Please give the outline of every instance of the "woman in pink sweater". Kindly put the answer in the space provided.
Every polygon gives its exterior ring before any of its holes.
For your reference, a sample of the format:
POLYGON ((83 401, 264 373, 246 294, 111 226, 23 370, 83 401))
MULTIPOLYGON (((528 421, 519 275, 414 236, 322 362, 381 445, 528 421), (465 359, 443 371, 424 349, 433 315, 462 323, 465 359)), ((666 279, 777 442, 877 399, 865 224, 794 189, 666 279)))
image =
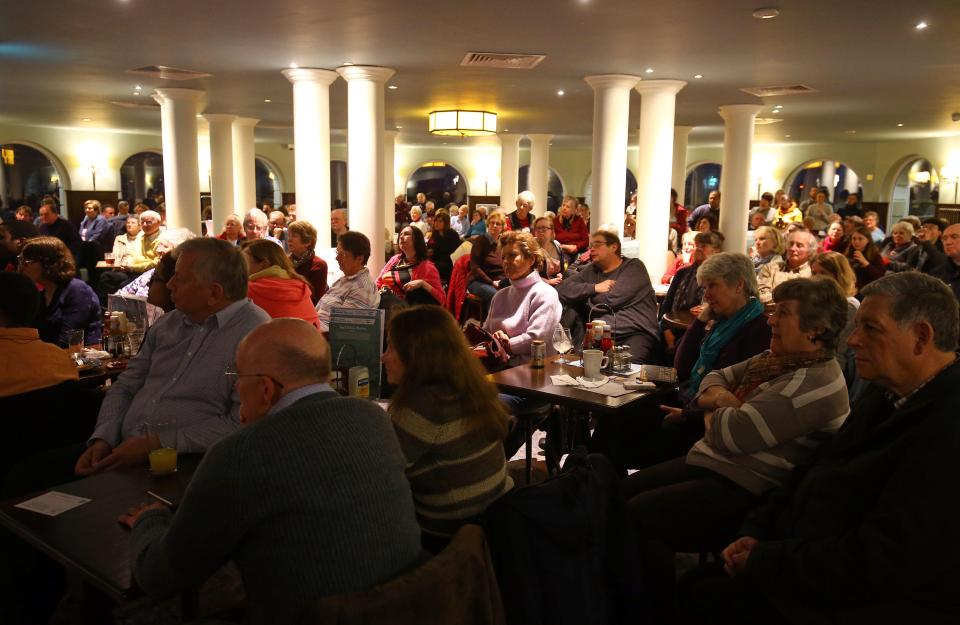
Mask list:
POLYGON ((561 307, 556 289, 541 280, 538 269, 545 259, 537 241, 531 234, 517 231, 510 231, 501 236, 500 242, 504 273, 510 280, 510 286, 497 292, 491 301, 484 328, 499 338, 501 343, 512 357, 511 364, 518 364, 529 361, 531 352, 530 344, 532 340, 543 340, 546 344, 547 354, 552 353, 551 337, 561 315, 561 307))
POLYGON ((318 316, 311 299, 311 288, 309 282, 298 274, 280 245, 269 240, 261 239, 243 245, 242 253, 247 263, 249 272, 248 295, 254 303, 263 309, 273 318, 284 317, 293 317, 302 319, 319 328, 318 316))

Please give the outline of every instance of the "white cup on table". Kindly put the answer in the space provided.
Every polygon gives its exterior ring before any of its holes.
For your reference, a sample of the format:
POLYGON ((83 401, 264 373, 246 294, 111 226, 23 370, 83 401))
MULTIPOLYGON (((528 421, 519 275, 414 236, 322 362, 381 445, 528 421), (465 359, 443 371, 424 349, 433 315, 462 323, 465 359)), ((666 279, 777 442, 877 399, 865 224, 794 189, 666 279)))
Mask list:
POLYGON ((600 370, 607 366, 608 358, 604 356, 602 350, 591 349, 583 350, 583 359, 584 377, 591 380, 597 379, 601 377, 600 370))

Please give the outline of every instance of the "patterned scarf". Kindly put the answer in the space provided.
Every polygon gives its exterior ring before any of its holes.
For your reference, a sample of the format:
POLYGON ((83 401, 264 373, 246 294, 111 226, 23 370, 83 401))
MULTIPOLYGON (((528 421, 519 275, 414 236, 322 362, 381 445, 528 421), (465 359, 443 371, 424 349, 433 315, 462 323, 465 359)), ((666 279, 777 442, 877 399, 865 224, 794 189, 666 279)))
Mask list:
POLYGON ((755 388, 761 384, 802 368, 808 367, 835 358, 835 352, 824 350, 781 356, 775 356, 769 351, 751 358, 748 362, 747 368, 739 384, 733 393, 742 402, 755 388))

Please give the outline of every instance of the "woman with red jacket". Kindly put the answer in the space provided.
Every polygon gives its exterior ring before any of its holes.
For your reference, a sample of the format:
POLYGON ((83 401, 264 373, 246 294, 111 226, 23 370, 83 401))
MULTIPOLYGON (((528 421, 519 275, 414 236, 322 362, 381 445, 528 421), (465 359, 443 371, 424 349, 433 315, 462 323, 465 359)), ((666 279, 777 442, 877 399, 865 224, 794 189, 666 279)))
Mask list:
POLYGON ((571 258, 575 257, 577 253, 586 250, 589 243, 589 231, 585 222, 576 212, 578 201, 574 196, 564 196, 558 217, 553 223, 555 240, 559 242, 562 251, 571 258))
POLYGON ((272 318, 287 317, 301 318, 319 328, 318 316, 311 299, 311 286, 305 278, 297 273, 289 259, 278 244, 268 240, 262 239, 242 244, 242 252, 248 266, 249 275, 248 286, 248 295, 255 304, 267 312, 272 318))

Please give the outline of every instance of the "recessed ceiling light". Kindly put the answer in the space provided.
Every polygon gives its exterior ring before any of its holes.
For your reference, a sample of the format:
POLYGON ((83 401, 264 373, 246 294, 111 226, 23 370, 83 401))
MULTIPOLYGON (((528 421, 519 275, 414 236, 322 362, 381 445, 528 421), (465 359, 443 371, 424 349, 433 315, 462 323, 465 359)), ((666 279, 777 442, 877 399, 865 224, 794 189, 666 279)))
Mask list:
POLYGON ((139 91, 135 91, 134 90, 133 95, 137 96, 141 95, 141 92, 139 91))
POLYGON ((344 66, 350 66, 354 65, 354 63, 347 61, 346 61, 341 64, 344 66))
POLYGON ((203 117, 202 116, 201 114, 196 114, 196 116, 195 117, 199 119, 203 117))
POLYGON ((264 99, 264 103, 271 103, 272 101, 272 99, 266 98, 268 99, 264 99))
POLYGON ((398 86, 394 85, 390 85, 389 84, 388 89, 394 90, 398 89, 398 86))
POLYGON ((142 86, 140 85, 136 85, 135 88, 135 90, 142 90, 142 86))
POLYGON ((558 96, 563 96, 565 95, 565 91, 563 90, 558 90, 557 93, 558 96))
POLYGON ((788 134, 787 135, 786 133, 785 138, 791 138, 792 135, 788 134))
POLYGON ((782 109, 783 107, 783 106, 778 104, 773 107, 775 109, 782 109))
POLYGON ((654 72, 654 69, 652 68, 647 68, 644 70, 646 74, 650 74, 654 72))
POLYGON ((897 123, 897 127, 902 127, 905 125, 902 123, 897 123))
POLYGON ((752 12, 752 16, 757 19, 771 19, 779 16, 780 12, 779 10, 773 7, 767 7, 763 8, 758 8, 752 12))
POLYGON ((397 129, 401 129, 404 128, 400 125, 396 125, 395 128, 397 129))
POLYGON ((504 131, 505 132, 509 132, 509 129, 504 128, 503 132, 504 131))
POLYGON ((693 76, 695 80, 696 79, 702 79, 703 77, 703 75, 701 74, 697 74, 693 76))
POLYGON ((299 68, 299 65, 297 64, 298 63, 292 62, 289 64, 289 68, 294 69, 295 69, 299 68))
POLYGON ((84 117, 83 119, 82 117, 82 121, 86 122, 90 122, 91 120, 92 119, 88 117, 84 117))
POLYGON ((920 21, 915 25, 915 29, 918 30, 924 30, 928 28, 928 24, 924 21, 920 21))
POLYGON ((850 130, 846 130, 845 133, 848 134, 856 134, 857 132, 856 130, 852 129, 850 130))

